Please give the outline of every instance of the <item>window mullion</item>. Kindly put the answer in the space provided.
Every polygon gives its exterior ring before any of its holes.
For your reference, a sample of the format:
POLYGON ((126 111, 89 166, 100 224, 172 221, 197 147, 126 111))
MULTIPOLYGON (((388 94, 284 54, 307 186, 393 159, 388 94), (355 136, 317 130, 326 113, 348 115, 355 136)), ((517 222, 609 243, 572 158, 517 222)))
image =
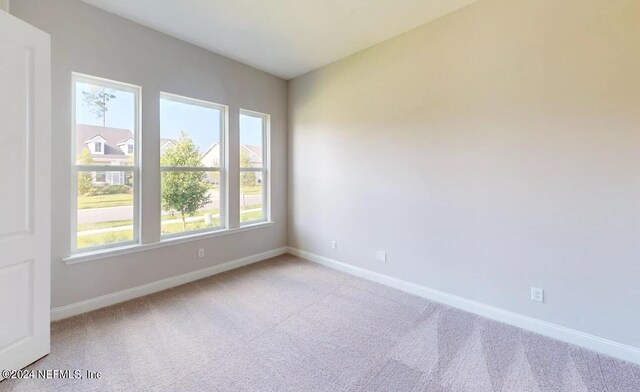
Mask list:
POLYGON ((118 171, 135 172, 139 171, 137 166, 131 166, 109 165, 74 165, 73 168, 76 172, 84 172, 91 171, 107 172, 118 171))
POLYGON ((196 167, 166 166, 162 166, 160 169, 161 171, 166 172, 178 171, 187 172, 191 171, 195 172, 199 171, 206 172, 212 172, 210 171, 220 172, 222 168, 216 167, 196 167))

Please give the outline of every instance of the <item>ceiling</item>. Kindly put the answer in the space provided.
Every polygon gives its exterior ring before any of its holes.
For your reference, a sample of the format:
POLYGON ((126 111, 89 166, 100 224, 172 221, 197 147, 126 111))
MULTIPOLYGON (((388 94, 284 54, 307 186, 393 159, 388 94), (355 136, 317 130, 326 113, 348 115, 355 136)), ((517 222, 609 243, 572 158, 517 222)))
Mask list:
POLYGON ((476 1, 472 0, 179 0, 82 0, 90 4, 167 34, 286 79, 290 79, 340 59, 395 36, 476 1))

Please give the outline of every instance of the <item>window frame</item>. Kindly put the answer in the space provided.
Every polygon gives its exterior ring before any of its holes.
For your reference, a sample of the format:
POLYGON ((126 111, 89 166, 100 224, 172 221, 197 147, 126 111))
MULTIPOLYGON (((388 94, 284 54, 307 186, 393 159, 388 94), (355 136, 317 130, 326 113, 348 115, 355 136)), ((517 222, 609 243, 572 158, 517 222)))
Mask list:
MULTIPOLYGON (((158 98, 158 103, 159 107, 162 99, 185 104, 199 106, 207 108, 219 110, 221 112, 219 125, 220 129, 219 141, 220 147, 220 158, 218 167, 161 166, 163 165, 158 161, 161 177, 163 172, 172 172, 176 171, 193 172, 217 172, 219 175, 219 196, 220 200, 219 213, 219 225, 215 227, 184 231, 175 233, 162 234, 162 205, 160 208, 160 241, 220 231, 225 230, 229 227, 228 220, 228 206, 227 202, 228 196, 227 171, 228 166, 227 157, 227 142, 229 139, 229 123, 228 119, 229 107, 230 106, 204 100, 161 91, 158 98)), ((162 139, 162 131, 159 127, 159 138, 162 139)), ((159 121, 161 122, 162 113, 159 109, 159 121)), ((163 145, 159 145, 158 147, 159 151, 163 145)), ((160 151, 160 158, 163 156, 160 151)))
POLYGON ((71 137, 71 181, 70 187, 71 195, 71 215, 70 226, 71 236, 70 241, 72 255, 99 251, 107 249, 140 244, 141 232, 141 219, 140 215, 141 207, 140 188, 141 172, 141 119, 142 87, 137 85, 127 83, 76 72, 72 72, 71 77, 72 108, 71 119, 72 128, 71 137), (129 166, 119 165, 82 165, 77 163, 77 115, 76 111, 77 99, 76 83, 86 83, 101 87, 116 89, 122 91, 133 93, 134 97, 134 127, 133 133, 134 145, 134 157, 133 164, 129 166), (78 212, 78 195, 77 190, 79 174, 85 172, 102 172, 106 173, 116 171, 125 173, 130 171, 133 176, 133 188, 132 192, 133 208, 133 240, 81 248, 77 248, 78 232, 77 216, 78 212))
MULTIPOLYGON (((241 168, 240 151, 241 145, 240 138, 238 138, 238 156, 239 176, 244 172, 262 172, 262 218, 243 222, 242 219, 242 208, 238 208, 238 221, 240 227, 248 226, 266 222, 271 222, 271 207, 270 203, 271 199, 271 180, 270 176, 271 152, 270 144, 271 134, 271 116, 268 114, 252 110, 240 108, 238 118, 238 134, 240 135, 241 131, 240 126, 240 117, 243 115, 258 118, 262 120, 262 167, 258 168, 241 168)), ((241 182, 239 180, 238 197, 241 196, 241 182)))
POLYGON ((102 183, 106 182, 106 172, 98 171, 93 171, 95 172, 91 172, 92 178, 93 181, 97 183, 102 183), (99 179, 99 175, 101 179, 99 179))

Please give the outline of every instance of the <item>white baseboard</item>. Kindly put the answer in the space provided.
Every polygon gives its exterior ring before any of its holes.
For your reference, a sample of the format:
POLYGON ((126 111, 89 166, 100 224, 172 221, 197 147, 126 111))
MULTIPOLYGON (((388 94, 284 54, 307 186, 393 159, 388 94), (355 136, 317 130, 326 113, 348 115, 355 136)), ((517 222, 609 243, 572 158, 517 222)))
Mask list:
POLYGON ((433 289, 347 264, 342 262, 295 248, 289 247, 288 253, 361 278, 372 281, 440 303, 533 332, 571 344, 583 347, 603 354, 634 363, 640 364, 640 348, 634 347, 569 328, 492 306, 433 289))
POLYGON ((206 268, 135 287, 68 305, 51 309, 51 320, 54 321, 63 319, 108 306, 164 290, 220 273, 274 257, 287 253, 288 247, 283 247, 277 249, 245 257, 206 268))

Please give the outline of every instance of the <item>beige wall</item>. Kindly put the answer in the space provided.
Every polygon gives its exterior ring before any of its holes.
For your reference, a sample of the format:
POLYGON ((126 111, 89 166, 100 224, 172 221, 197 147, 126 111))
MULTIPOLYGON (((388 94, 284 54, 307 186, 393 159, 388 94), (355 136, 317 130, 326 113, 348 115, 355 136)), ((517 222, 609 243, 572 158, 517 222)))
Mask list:
POLYGON ((0 10, 9 11, 9 0, 0 0, 0 10))
MULTIPOLYGON (((14 15, 52 35, 52 133, 53 176, 52 203, 52 307, 58 307, 197 270, 232 260, 286 246, 286 81, 141 26, 76 0, 13 0, 11 10, 14 15), (159 191, 159 95, 162 91, 229 105, 231 145, 238 145, 238 109, 243 108, 271 114, 272 126, 272 215, 275 225, 267 228, 136 253, 130 255, 66 266, 62 258, 69 255, 71 205, 69 196, 71 148, 71 75, 73 71, 142 86, 142 202, 143 242, 158 241, 160 204, 159 191), (205 248, 205 259, 197 259, 197 248, 205 248)), ((238 169, 230 165, 231 186, 238 186, 238 169)), ((239 196, 230 199, 231 211, 239 211, 239 196)), ((238 151, 231 149, 230 162, 238 162, 238 151)))
POLYGON ((292 246, 371 270, 627 344, 640 347, 640 102, 640 3, 636 0, 545 0, 527 1, 483 0, 384 43, 289 82, 289 241, 292 246), (546 304, 529 301, 531 285, 546 289, 546 304), (387 264, 375 261, 376 249, 388 252, 387 264), (338 250, 330 250, 330 240, 338 240, 338 250))

